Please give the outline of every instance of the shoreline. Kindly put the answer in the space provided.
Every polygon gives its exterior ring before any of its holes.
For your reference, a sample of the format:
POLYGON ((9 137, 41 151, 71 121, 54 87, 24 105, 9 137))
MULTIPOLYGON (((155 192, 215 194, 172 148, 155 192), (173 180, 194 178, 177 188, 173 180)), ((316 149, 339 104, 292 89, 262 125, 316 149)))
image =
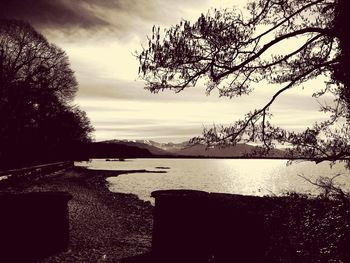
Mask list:
POLYGON ((74 167, 74 168, 47 176, 37 181, 25 182, 1 190, 1 192, 14 193, 49 191, 65 191, 70 193, 74 197, 68 202, 70 229, 70 239, 68 251, 52 256, 41 261, 42 263, 61 262, 118 262, 123 258, 145 253, 151 250, 152 231, 153 221, 153 206, 148 202, 140 200, 136 195, 110 192, 108 188, 107 177, 116 176, 127 173, 148 172, 144 170, 121 171, 101 170, 91 170, 81 167, 74 167))
MULTIPOLYGON (((42 260, 40 263, 67 262, 120 262, 121 259, 150 252, 152 247, 153 213, 154 208, 150 202, 140 200, 136 195, 110 192, 108 186, 107 177, 128 173, 151 172, 146 170, 91 170, 81 167, 75 167, 68 170, 49 175, 38 180, 24 181, 1 190, 6 193, 18 193, 48 191, 64 191, 70 193, 74 198, 68 202, 70 229, 70 237, 69 250, 42 260)), ((221 201, 224 207, 238 207, 244 211, 252 212, 264 220, 264 227, 268 237, 266 255, 280 262, 325 262, 339 260, 346 263, 350 257, 346 245, 350 239, 349 219, 350 211, 349 201, 337 199, 331 200, 320 197, 311 200, 306 196, 292 193, 283 197, 256 197, 214 193, 221 201), (326 254, 319 252, 325 250, 326 254)), ((236 229, 229 224, 235 220, 237 213, 226 212, 217 215, 220 222, 226 220, 225 234, 230 239, 237 235, 231 231, 236 229)))

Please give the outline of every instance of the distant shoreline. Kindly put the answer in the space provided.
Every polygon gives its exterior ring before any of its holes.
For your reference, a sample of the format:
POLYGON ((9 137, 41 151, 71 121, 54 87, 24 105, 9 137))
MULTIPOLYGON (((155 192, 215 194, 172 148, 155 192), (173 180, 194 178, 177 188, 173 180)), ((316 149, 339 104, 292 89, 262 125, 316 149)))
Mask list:
MULTIPOLYGON (((164 155, 152 155, 154 156, 149 156, 143 157, 145 156, 137 157, 122 157, 125 159, 245 159, 249 160, 251 159, 255 159, 260 160, 258 159, 267 160, 284 160, 288 161, 299 160, 311 161, 315 161, 315 160, 311 158, 299 157, 294 158, 278 157, 244 157, 240 156, 234 157, 225 157, 205 156, 184 156, 164 155)), ((107 159, 109 158, 99 157, 92 157, 88 159, 107 159)), ((350 160, 350 158, 343 158, 336 160, 337 161, 343 161, 350 160)), ((108 157, 111 158, 120 158, 118 157, 108 157)), ((83 160, 81 161, 85 161, 87 160, 83 160)), ((326 160, 324 161, 328 161, 330 160, 326 160)), ((80 161, 75 161, 78 162, 80 161)))

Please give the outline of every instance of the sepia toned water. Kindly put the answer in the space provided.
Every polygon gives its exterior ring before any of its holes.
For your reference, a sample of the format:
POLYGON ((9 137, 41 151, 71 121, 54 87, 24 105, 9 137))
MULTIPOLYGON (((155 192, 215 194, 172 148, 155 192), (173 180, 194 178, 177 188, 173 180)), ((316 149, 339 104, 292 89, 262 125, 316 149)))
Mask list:
POLYGON ((77 162, 76 165, 81 166, 85 166, 91 169, 116 170, 143 170, 154 171, 151 173, 137 173, 123 174, 116 177, 111 177, 107 178, 110 191, 124 193, 130 193, 135 194, 141 199, 153 202, 153 198, 150 197, 151 192, 156 190, 171 189, 187 189, 202 190, 210 192, 218 192, 251 195, 280 195, 284 193, 293 191, 315 195, 320 192, 316 187, 298 176, 298 174, 305 176, 311 180, 315 181, 319 176, 330 177, 340 173, 341 175, 334 181, 345 189, 350 190, 350 172, 344 167, 344 163, 338 163, 331 168, 328 162, 324 162, 316 165, 310 162, 297 162, 287 166, 287 160, 239 159, 153 159, 128 159, 125 161, 106 161, 103 159, 94 159, 89 162, 77 162))

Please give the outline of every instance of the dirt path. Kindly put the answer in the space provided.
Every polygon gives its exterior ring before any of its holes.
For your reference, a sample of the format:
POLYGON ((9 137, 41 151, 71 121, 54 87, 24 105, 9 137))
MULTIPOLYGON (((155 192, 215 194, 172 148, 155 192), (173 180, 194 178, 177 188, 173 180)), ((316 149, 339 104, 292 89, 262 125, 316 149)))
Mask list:
POLYGON ((126 172, 120 171, 105 171, 89 170, 82 168, 74 168, 74 169, 53 175, 39 181, 24 184, 14 187, 6 189, 6 191, 13 192, 54 191, 67 191, 74 197, 69 203, 70 233, 70 240, 69 251, 49 258, 41 262, 117 262, 122 258, 146 252, 151 249, 152 222, 152 215, 153 209, 151 204, 139 200, 136 196, 125 194, 116 194, 109 192, 106 186, 105 178, 109 176, 114 176, 126 172))

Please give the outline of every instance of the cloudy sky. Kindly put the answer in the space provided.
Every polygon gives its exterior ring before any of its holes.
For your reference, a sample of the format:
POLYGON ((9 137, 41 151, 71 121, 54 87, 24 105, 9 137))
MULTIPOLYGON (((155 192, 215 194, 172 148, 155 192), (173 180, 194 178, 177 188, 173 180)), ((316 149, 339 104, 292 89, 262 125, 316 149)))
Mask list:
MULTIPOLYGON (((223 8, 235 6, 241 8, 245 1, 233 0, 76 0, 0 0, 0 17, 23 19, 28 21, 51 41, 62 48, 69 56, 72 68, 75 72, 80 87, 74 103, 86 111, 95 128, 95 139, 99 141, 109 139, 149 139, 165 142, 171 141, 179 142, 201 134, 203 127, 214 124, 229 124, 242 117, 250 110, 263 106, 274 91, 274 87, 268 87, 263 82, 259 85, 253 95, 234 99, 220 98, 214 93, 209 97, 205 95, 205 88, 200 85, 177 94, 170 92, 151 94, 143 89, 144 83, 138 79, 138 61, 133 55, 136 50, 141 50, 141 46, 146 43, 154 24, 165 28, 175 24, 183 18, 195 21, 198 16, 212 7, 223 8)), ((299 130, 324 117, 317 110, 319 105, 310 96, 313 92, 312 87, 320 85, 317 80, 304 89, 298 88, 287 93, 276 102, 271 109, 276 123, 284 127, 299 130)))

